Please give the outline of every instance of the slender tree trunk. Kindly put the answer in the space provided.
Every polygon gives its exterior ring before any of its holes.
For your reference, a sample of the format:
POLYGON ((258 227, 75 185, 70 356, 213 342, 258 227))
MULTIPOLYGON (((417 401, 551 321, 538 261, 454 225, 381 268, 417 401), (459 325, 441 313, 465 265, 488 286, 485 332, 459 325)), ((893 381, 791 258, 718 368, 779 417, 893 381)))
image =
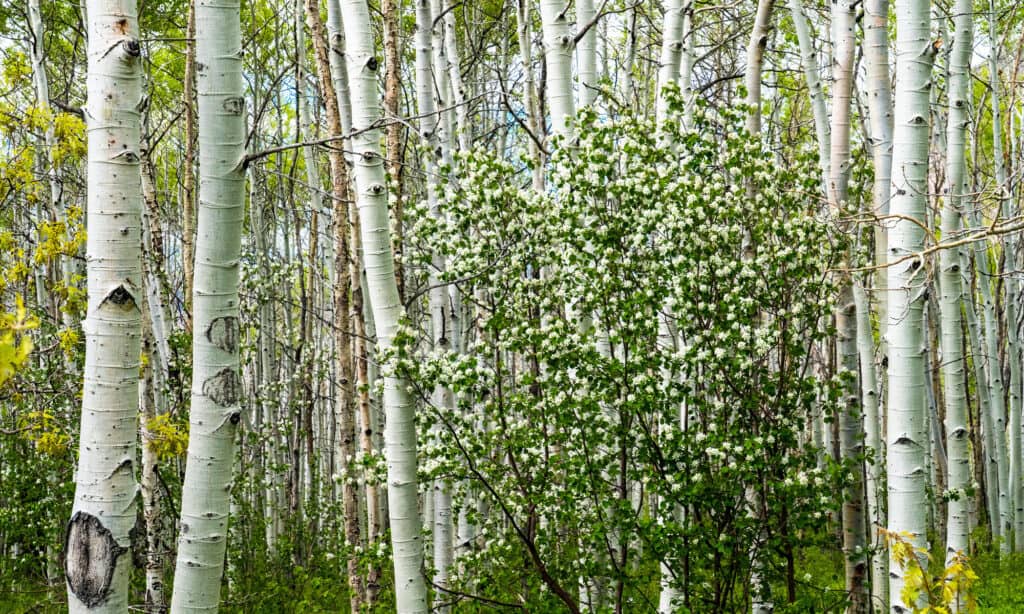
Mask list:
MULTIPOLYGON (((948 476, 946 561, 947 567, 957 553, 969 553, 969 511, 971 479, 967 412, 962 308, 963 296, 961 267, 962 255, 959 250, 946 249, 940 252, 940 289, 942 371, 944 391, 948 476)), ((973 4, 971 0, 958 0, 954 9, 954 24, 953 47, 949 57, 949 100, 946 136, 947 144, 947 193, 941 213, 943 241, 953 240, 960 231, 960 214, 962 198, 968 191, 966 184, 966 130, 969 124, 970 98, 970 60, 973 42, 973 4)))
POLYGON ((683 0, 666 0, 663 4, 665 12, 662 43, 657 86, 658 90, 656 98, 656 119, 659 123, 664 121, 667 111, 667 102, 661 91, 668 83, 677 81, 679 73, 683 46, 684 22, 684 11, 689 7, 684 7, 683 0))
MULTIPOLYGON (((354 548, 361 543, 360 534, 358 483, 353 477, 355 471, 350 460, 356 456, 355 427, 356 408, 353 385, 355 379, 350 332, 350 293, 348 201, 349 183, 348 167, 341 150, 334 146, 329 153, 332 188, 332 211, 334 222, 335 275, 333 295, 335 342, 338 396, 336 409, 342 491, 345 539, 348 548, 347 563, 351 612, 358 612, 362 604, 364 588, 354 548)), ((327 42, 317 0, 305 0, 306 19, 309 26, 315 55, 321 92, 323 93, 329 136, 338 139, 343 133, 341 109, 334 84, 327 42)))
POLYGON ((758 0, 754 24, 751 34, 746 54, 747 64, 745 73, 746 103, 750 108, 748 112, 746 129, 752 135, 759 135, 761 130, 761 85, 763 57, 768 41, 771 28, 771 19, 775 0, 758 0))
POLYGON ((239 362, 239 259, 245 200, 245 175, 243 164, 246 133, 240 6, 239 0, 223 0, 216 3, 199 2, 196 7, 197 88, 200 177, 193 307, 193 372, 188 455, 182 493, 180 533, 171 606, 173 612, 214 611, 218 608, 227 540, 235 436, 241 416, 239 362))
POLYGON ((400 58, 399 45, 400 3, 396 0, 382 0, 381 10, 383 15, 385 60, 384 99, 383 99, 386 124, 386 165, 388 178, 392 182, 389 186, 391 225, 391 240, 395 263, 395 273, 400 298, 405 297, 404 277, 402 266, 403 244, 403 188, 404 162, 402 136, 402 124, 397 120, 400 116, 400 58))
POLYGON ((196 47, 196 27, 195 22, 196 0, 189 0, 187 17, 185 49, 185 61, 183 81, 184 148, 182 170, 182 263, 186 329, 191 329, 193 304, 193 293, 196 231, 195 226, 196 217, 195 206, 195 156, 196 136, 195 103, 196 47))
POLYGON ((539 192, 544 190, 544 152, 538 145, 538 141, 543 140, 544 136, 543 121, 533 66, 532 41, 530 23, 530 0, 517 0, 517 36, 520 56, 525 75, 525 90, 526 124, 533 137, 529 139, 528 144, 533 164, 533 188, 539 192))
MULTIPOLYGON (((594 104, 598 90, 597 55, 597 24, 593 22, 597 17, 594 0, 577 0, 576 5, 577 28, 581 29, 591 25, 587 32, 583 34, 577 46, 577 54, 579 85, 579 107, 588 107, 594 104)), ((669 5, 673 2, 678 2, 682 0, 669 0, 669 5)))
MULTIPOLYGON (((875 214, 882 217, 889 213, 892 178, 893 136, 893 107, 889 55, 889 0, 865 0, 863 51, 866 70, 866 89, 870 126, 870 141, 874 173, 872 200, 875 214)), ((875 278, 876 293, 873 298, 877 307, 880 335, 884 355, 884 349, 888 322, 887 309, 886 272, 881 268, 875 278)), ((876 265, 887 262, 887 236, 888 222, 884 222, 876 227, 874 235, 876 265)), ((880 459, 884 454, 884 449, 878 449, 880 459)))
MULTIPOLYGON (((875 215, 883 216, 889 213, 892 160, 892 94, 890 81, 888 24, 889 0, 866 0, 864 7, 864 32, 862 46, 867 78, 866 83, 867 104, 870 126, 870 143, 874 174, 872 189, 872 210, 875 215)), ((877 531, 873 531, 875 562, 872 567, 872 594, 879 603, 889 603, 887 563, 879 564, 885 560, 886 544, 877 531)), ((875 293, 872 298, 877 308, 877 319, 883 356, 885 352, 887 319, 887 271, 880 268, 874 278, 875 293)), ((885 465, 885 434, 880 427, 885 419, 879 416, 872 426, 879 435, 873 447, 877 479, 885 465)), ((875 263, 880 265, 887 262, 887 221, 874 227, 875 263)), ((877 508, 868 511, 878 528, 887 526, 886 499, 880 493, 875 498, 877 508)), ((881 414, 884 395, 876 396, 881 414)), ((882 482, 877 480, 874 487, 880 490, 882 482)), ((869 466, 869 488, 871 470, 869 466)))
POLYGON ((64 537, 64 563, 70 612, 127 613, 129 600, 130 530, 135 526, 137 485, 135 476, 142 310, 141 227, 142 204, 139 167, 140 117, 138 107, 142 97, 142 76, 135 0, 89 0, 88 5, 88 63, 86 121, 88 142, 87 265, 88 305, 84 325, 86 349, 79 457, 72 515, 64 537))
MULTIPOLYGON (((846 589, 850 597, 849 613, 867 613, 869 606, 866 584, 866 541, 863 502, 863 465, 859 460, 863 450, 863 421, 855 378, 857 371, 857 333, 856 308, 852 278, 847 274, 842 278, 838 309, 836 313, 837 343, 837 361, 840 370, 851 378, 845 385, 845 400, 839 414, 840 456, 852 469, 852 478, 844 496, 842 519, 843 527, 843 544, 846 578, 846 589)), ((854 4, 849 0, 837 0, 832 7, 835 42, 833 64, 834 77, 831 140, 829 199, 834 215, 841 220, 849 201, 851 105, 853 90, 855 51, 855 25, 854 4)))
POLYGON ((154 385, 153 356, 153 333, 147 318, 143 318, 143 350, 147 358, 143 365, 140 381, 139 401, 140 405, 140 432, 142 439, 141 453, 142 467, 140 486, 146 530, 145 604, 147 613, 161 613, 166 611, 163 580, 164 568, 164 558, 162 540, 162 528, 160 492, 158 481, 158 459, 152 444, 154 436, 149 427, 157 416, 155 397, 158 392, 154 385))
POLYGON ((568 141, 565 145, 571 145, 574 133, 572 126, 575 114, 572 79, 572 61, 573 39, 568 26, 567 8, 563 0, 540 0, 539 4, 542 23, 546 72, 546 94, 550 107, 552 131, 554 135, 563 137, 568 141))
POLYGON ((377 92, 377 70, 379 63, 375 55, 368 3, 364 0, 343 0, 349 81, 352 93, 353 127, 358 133, 353 139, 356 193, 370 304, 376 327, 378 349, 389 365, 384 375, 385 434, 388 481, 388 503, 391 528, 397 611, 405 613, 427 612, 426 588, 422 572, 422 543, 418 504, 415 412, 407 381, 395 369, 393 359, 388 355, 402 349, 394 344, 404 312, 395 276, 388 223, 386 177, 379 145, 379 129, 373 128, 381 116, 380 103, 377 92))
MULTIPOLYGON (((1021 428, 1021 372, 1017 322, 1019 290, 1019 282, 1016 275, 1006 274, 1004 283, 1006 290, 1006 335, 1007 347, 1006 358, 1010 373, 1009 398, 1009 422, 1007 432, 997 431, 998 438, 1009 443, 1006 457, 1006 478, 1001 480, 1000 508, 1003 540, 1000 547, 1002 554, 1024 546, 1024 518, 1015 520, 1016 508, 1022 504, 1020 432, 1021 428), (1009 539, 1014 530, 1014 542, 1009 539)), ((990 0, 989 23, 989 64, 992 119, 993 163, 1000 205, 999 214, 1008 220, 1013 214, 1004 153, 1001 88, 998 57, 1000 48, 997 27, 998 15, 994 0, 990 0)), ((1007 266, 1012 271, 1015 260, 1017 239, 1013 234, 1006 237, 1003 257, 1000 263, 1000 274, 1007 266)))
MULTIPOLYGON (((440 181, 438 161, 440 150, 438 131, 441 124, 434 97, 435 78, 433 72, 432 30, 433 19, 430 0, 416 0, 416 86, 419 117, 419 135, 423 142, 423 159, 426 178, 427 199, 431 216, 443 222, 439 199, 440 181)), ((433 491, 433 547, 434 585, 443 589, 448 587, 449 573, 453 558, 452 496, 449 486, 443 478, 435 481, 433 491)), ((449 300, 447 287, 440 282, 440 275, 445 269, 444 257, 435 253, 428 276, 429 304, 434 352, 450 351, 450 324, 447 317, 449 300)), ((439 385, 431 395, 437 411, 445 412, 454 410, 454 400, 451 390, 439 385)), ((437 612, 450 612, 449 606, 435 606, 437 612)))
POLYGON ((990 403, 989 379, 987 373, 987 363, 982 345, 982 331, 975 311, 973 294, 970 290, 970 278, 972 272, 967 254, 963 254, 961 258, 962 278, 962 286, 965 290, 963 309, 967 325, 969 345, 974 369, 979 408, 978 412, 982 435, 981 455, 982 459, 985 489, 985 499, 990 530, 994 537, 999 525, 998 518, 998 472, 996 460, 994 456, 996 448, 990 403))
POLYGON ((800 49, 801 59, 811 101, 819 150, 819 162, 823 176, 823 185, 827 191, 830 175, 829 167, 830 163, 830 149, 829 122, 826 103, 820 76, 816 54, 806 16, 802 5, 801 0, 789 0, 789 6, 800 49))
MULTIPOLYGON (((915 255, 923 250, 927 188, 931 70, 935 49, 930 40, 930 0, 910 0, 897 5, 897 52, 894 132, 892 213, 901 217, 894 221, 889 236, 887 284, 889 297, 887 334, 889 339, 887 459, 889 530, 907 533, 914 548, 926 548, 926 486, 928 477, 924 472, 927 432, 924 381, 924 329, 923 310, 926 288, 923 262, 915 255)), ((906 612, 902 597, 905 570, 890 557, 890 604, 893 612, 906 612)))

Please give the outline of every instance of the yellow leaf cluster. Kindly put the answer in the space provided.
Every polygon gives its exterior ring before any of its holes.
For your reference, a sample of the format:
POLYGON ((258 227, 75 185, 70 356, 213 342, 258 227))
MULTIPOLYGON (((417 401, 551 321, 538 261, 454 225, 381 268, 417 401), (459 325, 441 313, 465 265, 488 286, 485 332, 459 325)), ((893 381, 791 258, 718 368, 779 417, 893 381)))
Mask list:
POLYGON ((904 572, 904 584, 900 597, 904 604, 915 614, 948 614, 952 612, 975 613, 978 609, 975 593, 975 585, 980 579, 970 566, 969 558, 962 552, 957 552, 939 576, 933 577, 926 566, 931 559, 927 549, 914 547, 910 540, 912 536, 905 532, 893 532, 883 529, 879 531, 885 537, 893 559, 904 572))
POLYGON ((25 438, 33 443, 38 452, 57 457, 67 451, 70 443, 70 437, 64 432, 53 414, 48 411, 33 411, 25 414, 19 418, 19 424, 25 438))
POLYGON ((53 163, 58 165, 69 159, 74 161, 84 158, 86 154, 85 127, 84 121, 77 116, 67 113, 58 113, 53 121, 54 135, 57 141, 56 146, 53 151, 53 163))
POLYGON ((184 454, 188 445, 188 432, 172 420, 170 414, 159 414, 145 423, 145 430, 143 434, 146 445, 162 460, 173 458, 184 454))
POLYGON ((60 348, 66 356, 71 357, 73 354, 80 340, 80 336, 76 329, 70 328, 64 328, 58 332, 58 337, 60 348))
POLYGON ((32 341, 24 332, 37 326, 37 320, 28 315, 22 299, 18 296, 14 313, 0 313, 0 385, 3 385, 11 377, 25 364, 32 349, 32 341))
POLYGON ((22 52, 18 51, 14 51, 7 54, 4 58, 2 68, 2 76, 5 83, 11 87, 18 86, 31 77, 31 68, 27 56, 22 52))

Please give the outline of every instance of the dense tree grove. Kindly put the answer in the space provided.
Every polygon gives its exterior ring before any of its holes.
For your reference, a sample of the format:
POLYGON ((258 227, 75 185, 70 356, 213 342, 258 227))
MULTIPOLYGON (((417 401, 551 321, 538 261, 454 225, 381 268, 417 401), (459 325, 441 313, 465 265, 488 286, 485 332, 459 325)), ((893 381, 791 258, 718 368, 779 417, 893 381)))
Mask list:
POLYGON ((649 612, 1019 612, 1019 595, 1001 603, 985 585, 1018 581, 1024 541, 1024 388, 1021 286, 1024 8, 1006 0, 747 1, 724 5, 694 0, 15 0, 0 5, 0 610, 15 612, 649 612))

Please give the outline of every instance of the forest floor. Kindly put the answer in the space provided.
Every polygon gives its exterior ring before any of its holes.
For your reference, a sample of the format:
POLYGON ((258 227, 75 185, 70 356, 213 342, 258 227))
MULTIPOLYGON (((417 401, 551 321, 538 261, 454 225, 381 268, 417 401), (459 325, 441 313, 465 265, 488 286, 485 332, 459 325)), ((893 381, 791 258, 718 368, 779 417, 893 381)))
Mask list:
POLYGON ((1019 553, 999 560, 992 557, 980 557, 975 566, 975 570, 979 576, 978 599, 980 612, 996 614, 1019 614, 1024 612, 1024 590, 1022 590, 1022 579, 1024 579, 1024 554, 1019 553))
MULTIPOLYGON (((785 614, 842 612, 843 582, 842 556, 838 551, 822 548, 810 548, 797 555, 796 565, 798 590, 796 602, 776 610, 785 614)), ((978 612, 985 614, 1024 614, 1024 591, 1021 587, 1024 576, 1024 552, 999 558, 983 552, 974 560, 973 567, 980 579, 977 586, 978 612)), ((62 595, 53 596, 52 601, 46 597, 46 589, 34 586, 30 589, 14 590, 0 590, 0 613, 44 613, 65 611, 62 595)), ((782 587, 773 587, 773 593, 784 594, 782 587)), ((3 587, 9 589, 11 583, 5 582, 3 587)), ((311 613, 317 609, 301 609, 311 613)))
MULTIPOLYGON (((797 602, 781 611, 788 613, 817 612, 823 613, 842 612, 841 604, 844 587, 844 574, 842 556, 838 551, 821 548, 803 550, 796 563, 798 581, 797 602)), ((986 552, 977 555, 971 566, 979 577, 976 594, 979 612, 986 614, 1024 614, 1024 552, 998 558, 986 552)))

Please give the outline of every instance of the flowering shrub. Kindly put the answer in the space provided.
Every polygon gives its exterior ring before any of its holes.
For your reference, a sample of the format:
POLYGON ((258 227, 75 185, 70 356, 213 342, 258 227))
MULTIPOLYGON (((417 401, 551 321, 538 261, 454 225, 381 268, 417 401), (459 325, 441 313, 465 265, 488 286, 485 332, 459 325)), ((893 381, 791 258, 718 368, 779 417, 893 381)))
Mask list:
POLYGON ((433 406, 421 424, 429 477, 448 482, 464 521, 458 580, 467 592, 536 609, 658 602, 658 576, 678 588, 679 604, 697 611, 737 611, 747 600, 754 559, 766 586, 803 536, 822 526, 840 474, 820 472, 801 434, 812 409, 836 403, 835 383, 815 381, 808 373, 809 345, 823 339, 835 289, 825 273, 843 246, 830 244, 828 226, 815 216, 819 175, 812 158, 778 161, 743 131, 741 115, 696 112, 691 128, 683 130, 677 100, 674 114, 662 127, 638 118, 605 123, 586 110, 577 119, 579 142, 553 151, 547 191, 533 190, 523 168, 480 152, 458 159, 460 184, 450 186, 441 217, 429 217, 425 204, 411 212, 413 260, 427 268, 441 254, 448 265, 439 279, 455 284, 464 303, 472 305, 472 318, 461 317, 465 347, 400 356, 399 368, 406 369, 428 404, 435 385, 450 387, 458 402, 453 411, 433 406))

